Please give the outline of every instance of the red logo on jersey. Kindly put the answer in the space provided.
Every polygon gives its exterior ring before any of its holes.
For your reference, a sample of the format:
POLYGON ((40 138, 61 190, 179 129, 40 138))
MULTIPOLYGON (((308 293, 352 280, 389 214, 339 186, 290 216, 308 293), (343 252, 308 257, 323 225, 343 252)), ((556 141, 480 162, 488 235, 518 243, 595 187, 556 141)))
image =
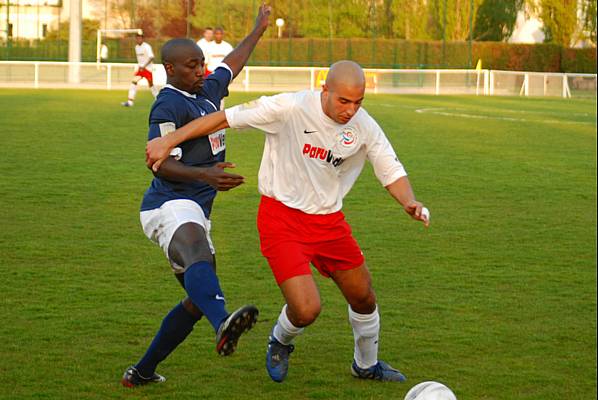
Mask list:
POLYGON ((348 146, 349 146, 355 143, 355 135, 353 131, 349 129, 346 129, 341 132, 341 141, 343 145, 348 146))
POLYGON ((313 146, 310 144, 305 144, 302 151, 303 155, 313 159, 320 159, 329 163, 336 167, 340 166, 345 160, 341 157, 335 157, 331 150, 328 150, 324 148, 313 146))

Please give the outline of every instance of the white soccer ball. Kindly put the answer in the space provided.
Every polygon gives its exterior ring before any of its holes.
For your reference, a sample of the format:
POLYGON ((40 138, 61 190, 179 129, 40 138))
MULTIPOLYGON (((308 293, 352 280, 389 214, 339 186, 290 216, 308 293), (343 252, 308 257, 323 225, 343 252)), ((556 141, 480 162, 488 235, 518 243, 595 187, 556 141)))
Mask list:
POLYGON ((406 395, 404 400, 457 400, 455 395, 448 387, 438 382, 431 381, 427 381, 418 384, 413 387, 409 391, 406 395))

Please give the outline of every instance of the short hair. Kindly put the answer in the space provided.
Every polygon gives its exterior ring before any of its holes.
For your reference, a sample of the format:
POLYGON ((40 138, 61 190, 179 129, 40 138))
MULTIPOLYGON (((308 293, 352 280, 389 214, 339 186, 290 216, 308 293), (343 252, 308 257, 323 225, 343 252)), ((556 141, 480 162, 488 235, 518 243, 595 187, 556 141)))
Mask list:
POLYGON ((213 30, 216 32, 217 31, 224 32, 224 29, 221 27, 217 27, 213 30))
POLYGON ((179 56, 182 49, 191 49, 195 48, 201 51, 195 42, 187 38, 176 38, 168 41, 162 46, 161 51, 161 55, 162 63, 169 63, 173 64, 179 56))
POLYGON ((204 28, 204 31, 208 30, 212 30, 214 29, 210 26, 208 26, 204 28))
POLYGON ((138 33, 134 36, 143 38, 144 37, 143 33, 138 33))

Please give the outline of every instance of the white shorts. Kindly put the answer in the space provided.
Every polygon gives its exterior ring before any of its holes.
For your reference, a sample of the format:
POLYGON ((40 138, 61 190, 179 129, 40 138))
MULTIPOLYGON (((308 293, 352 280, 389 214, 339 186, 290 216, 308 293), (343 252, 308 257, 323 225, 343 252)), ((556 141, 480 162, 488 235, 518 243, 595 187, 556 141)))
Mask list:
POLYGON ((196 223, 204 228, 211 252, 215 255, 215 252, 210 235, 211 222, 205 216, 201 207, 194 201, 182 199, 167 201, 159 208, 140 212, 140 219, 143 230, 146 236, 161 247, 163 251, 170 263, 175 273, 183 273, 185 270, 184 266, 179 265, 169 258, 169 246, 173 236, 176 231, 181 225, 191 222, 196 223))

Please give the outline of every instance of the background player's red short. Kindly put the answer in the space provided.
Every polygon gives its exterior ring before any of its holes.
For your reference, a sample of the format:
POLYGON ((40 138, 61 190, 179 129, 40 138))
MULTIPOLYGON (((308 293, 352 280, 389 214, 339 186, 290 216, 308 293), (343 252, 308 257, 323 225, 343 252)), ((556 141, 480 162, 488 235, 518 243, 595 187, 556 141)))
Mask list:
POLYGON ((364 257, 341 210, 335 213, 322 215, 307 214, 299 210, 293 209, 274 199, 262 195, 257 221, 262 253, 266 258, 279 285, 286 280, 295 276, 311 274, 310 263, 314 265, 323 276, 329 277, 332 272, 340 270, 347 270, 359 267, 364 263, 364 257))
POLYGON ((135 74, 135 76, 138 76, 146 79, 150 85, 153 84, 153 77, 152 72, 146 69, 142 69, 144 70, 138 70, 135 74))

